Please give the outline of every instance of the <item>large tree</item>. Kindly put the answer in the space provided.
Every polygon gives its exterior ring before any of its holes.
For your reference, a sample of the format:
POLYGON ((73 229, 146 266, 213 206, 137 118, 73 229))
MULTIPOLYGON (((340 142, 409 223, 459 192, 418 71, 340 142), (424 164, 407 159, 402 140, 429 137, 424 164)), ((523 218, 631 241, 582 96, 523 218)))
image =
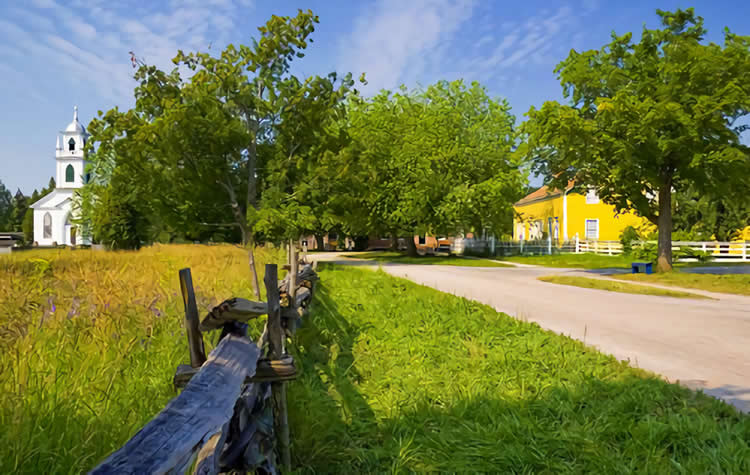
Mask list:
POLYGON ((334 195, 331 191, 334 180, 325 166, 326 157, 343 149, 350 142, 345 128, 346 104, 358 96, 352 77, 348 74, 339 80, 334 72, 325 77, 314 76, 301 81, 294 77, 290 78, 286 87, 287 95, 284 102, 297 105, 293 107, 282 107, 272 146, 268 148, 269 158, 265 164, 264 185, 261 195, 260 211, 257 215, 259 229, 269 237, 295 239, 304 234, 321 234, 341 225, 342 221, 332 202, 334 195))
POLYGON ((512 220, 512 203, 520 197, 525 180, 519 164, 512 152, 515 136, 513 126, 514 120, 507 102, 491 99, 484 88, 475 82, 468 86, 461 81, 441 81, 423 90, 408 91, 404 88, 394 93, 385 90, 370 101, 360 101, 352 105, 349 114, 349 132, 353 143, 342 157, 342 167, 358 168, 354 178, 358 188, 351 187, 353 208, 365 211, 365 219, 359 219, 360 226, 371 232, 407 236, 410 253, 416 252, 412 238, 415 233, 444 234, 486 229, 499 234, 507 232, 512 220))
POLYGON ((741 142, 741 134, 750 127, 739 123, 750 111, 750 37, 736 35, 725 29, 723 46, 704 42, 703 19, 687 8, 673 13, 657 10, 663 29, 644 29, 637 44, 630 32, 619 37, 613 33, 611 42, 600 49, 579 53, 574 50, 556 68, 565 96, 571 98, 572 106, 547 101, 539 111, 531 107, 524 129, 527 138, 525 154, 535 162, 535 169, 545 174, 549 183, 561 189, 570 178, 583 186, 595 189, 603 200, 621 210, 632 209, 659 227, 657 270, 671 271, 672 193, 688 186, 703 194, 731 196, 744 186, 750 169, 750 149, 741 142))
POLYGON ((291 17, 273 16, 259 31, 261 36, 249 46, 229 46, 216 56, 206 53, 178 53, 173 62, 179 66, 169 73, 141 63, 134 77, 140 82, 135 92, 136 106, 125 113, 113 109, 92 122, 90 147, 98 143, 98 151, 91 157, 114 157, 118 176, 127 180, 147 207, 146 213, 169 225, 197 233, 204 226, 236 226, 246 244, 256 292, 260 296, 254 262, 253 243, 262 189, 267 186, 271 161, 284 157, 291 166, 299 156, 307 155, 319 127, 318 118, 327 114, 325 108, 347 93, 352 81, 348 75, 338 82, 335 76, 299 81, 289 71, 292 58, 302 58, 317 19, 309 9, 291 17), (189 76, 185 74, 185 68, 192 70, 189 76), (284 142, 280 152, 277 142, 284 142), (298 127, 290 128, 293 121, 298 127))

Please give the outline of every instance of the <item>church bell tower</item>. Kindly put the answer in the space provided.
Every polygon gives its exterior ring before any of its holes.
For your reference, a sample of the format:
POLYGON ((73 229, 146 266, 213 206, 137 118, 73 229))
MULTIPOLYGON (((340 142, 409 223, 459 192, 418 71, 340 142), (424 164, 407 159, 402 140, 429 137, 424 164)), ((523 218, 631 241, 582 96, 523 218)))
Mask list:
POLYGON ((84 175, 86 163, 83 149, 89 135, 78 119, 78 109, 75 105, 73 120, 64 131, 61 131, 62 137, 58 134, 56 148, 56 159, 57 163, 56 180, 56 186, 60 189, 73 189, 82 187, 86 182, 84 175))

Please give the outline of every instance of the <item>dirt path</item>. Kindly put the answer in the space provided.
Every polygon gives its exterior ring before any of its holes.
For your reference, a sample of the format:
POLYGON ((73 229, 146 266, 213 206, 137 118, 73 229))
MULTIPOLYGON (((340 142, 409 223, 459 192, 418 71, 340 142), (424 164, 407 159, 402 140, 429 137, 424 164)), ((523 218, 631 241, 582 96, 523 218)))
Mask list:
MULTIPOLYGON (((553 274, 576 273, 581 271, 536 267, 490 268, 388 264, 382 264, 386 272, 436 289, 482 302, 519 319, 537 322, 542 327, 580 340, 631 364, 660 374, 670 381, 676 381, 695 389, 699 388, 750 413, 750 297, 717 294, 720 300, 699 300, 617 293, 541 282, 536 277, 553 274)), ((378 267, 376 263, 360 261, 343 260, 337 255, 324 254, 316 259, 337 261, 341 263, 378 267)))

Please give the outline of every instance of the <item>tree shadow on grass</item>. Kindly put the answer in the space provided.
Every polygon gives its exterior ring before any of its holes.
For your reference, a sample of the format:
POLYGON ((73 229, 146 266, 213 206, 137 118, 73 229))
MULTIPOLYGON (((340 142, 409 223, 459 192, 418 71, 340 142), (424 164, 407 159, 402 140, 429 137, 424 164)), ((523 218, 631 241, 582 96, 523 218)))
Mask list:
MULTIPOLYGON (((357 387, 360 376, 354 364, 353 346, 360 334, 360 329, 353 325, 343 317, 330 297, 324 282, 317 283, 313 312, 305 319, 296 336, 293 351, 300 378, 289 386, 289 417, 291 426, 293 463, 300 470, 320 471, 322 467, 332 467, 335 461, 340 462, 341 455, 352 448, 365 449, 370 439, 365 435, 375 424, 374 413, 357 387)), ((340 470, 331 469, 334 473, 340 470)))
MULTIPOLYGON (((408 405, 390 410, 393 415, 377 414, 367 401, 377 395, 365 395, 353 352, 358 340, 367 334, 368 328, 352 324, 339 310, 324 282, 317 289, 313 311, 296 336, 296 357, 301 377, 290 385, 289 394, 293 463, 297 471, 319 473, 429 472, 542 473, 629 473, 637 470, 652 473, 750 473, 750 418, 714 399, 656 378, 626 376, 616 381, 606 381, 592 377, 581 377, 575 383, 563 381, 552 387, 528 388, 523 396, 518 395, 516 385, 483 381, 483 388, 447 388, 437 397, 428 391, 411 394, 408 405)), ((395 392, 407 392, 399 380, 390 381, 395 392)))

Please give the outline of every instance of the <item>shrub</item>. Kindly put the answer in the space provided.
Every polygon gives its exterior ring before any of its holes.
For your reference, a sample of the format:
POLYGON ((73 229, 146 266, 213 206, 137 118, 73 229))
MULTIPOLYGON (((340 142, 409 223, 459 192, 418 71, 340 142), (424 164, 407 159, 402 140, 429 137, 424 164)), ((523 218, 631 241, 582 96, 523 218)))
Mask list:
POLYGON ((680 249, 674 252, 674 258, 676 259, 685 258, 696 259, 700 262, 708 262, 712 260, 712 256, 711 252, 705 251, 697 250, 687 247, 681 247, 680 249))
POLYGON ((636 259, 642 261, 648 262, 652 262, 656 261, 657 255, 657 243, 646 242, 632 249, 632 256, 636 259))
POLYGON ((623 254, 630 254, 632 251, 632 243, 641 239, 641 237, 638 231, 635 227, 631 226, 626 226, 620 235, 620 241, 623 246, 623 254))

